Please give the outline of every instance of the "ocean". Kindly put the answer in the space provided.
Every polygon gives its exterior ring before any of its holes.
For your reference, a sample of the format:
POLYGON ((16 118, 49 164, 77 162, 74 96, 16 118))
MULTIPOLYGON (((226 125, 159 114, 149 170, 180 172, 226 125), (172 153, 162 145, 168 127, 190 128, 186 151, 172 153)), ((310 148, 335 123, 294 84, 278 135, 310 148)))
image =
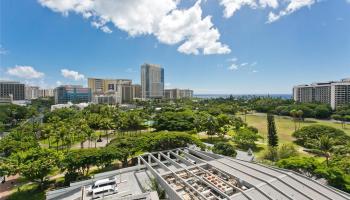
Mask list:
MULTIPOLYGON (((238 98, 246 98, 263 97, 281 98, 284 99, 292 99, 292 95, 290 94, 232 94, 233 97, 238 98)), ((231 94, 194 94, 194 97, 204 99, 225 98, 229 98, 231 94)))

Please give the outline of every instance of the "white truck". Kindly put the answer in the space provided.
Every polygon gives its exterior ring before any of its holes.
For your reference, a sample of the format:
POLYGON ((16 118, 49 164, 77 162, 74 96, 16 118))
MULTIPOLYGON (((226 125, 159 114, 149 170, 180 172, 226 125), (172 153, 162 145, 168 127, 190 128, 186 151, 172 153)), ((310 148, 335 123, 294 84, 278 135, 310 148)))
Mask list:
POLYGON ((112 194, 117 192, 117 185, 116 178, 114 177, 110 179, 102 179, 95 182, 94 183, 94 184, 86 188, 87 191, 90 196, 91 194, 93 199, 102 197, 103 196, 112 194))

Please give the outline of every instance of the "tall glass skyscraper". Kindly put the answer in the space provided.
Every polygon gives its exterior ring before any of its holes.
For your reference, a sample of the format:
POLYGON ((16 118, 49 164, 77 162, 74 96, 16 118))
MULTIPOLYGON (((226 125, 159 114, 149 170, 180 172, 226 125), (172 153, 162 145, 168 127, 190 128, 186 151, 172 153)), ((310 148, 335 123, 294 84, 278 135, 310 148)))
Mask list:
POLYGON ((150 64, 143 64, 141 67, 141 77, 142 97, 143 99, 156 98, 163 98, 164 94, 164 70, 160 65, 150 64))

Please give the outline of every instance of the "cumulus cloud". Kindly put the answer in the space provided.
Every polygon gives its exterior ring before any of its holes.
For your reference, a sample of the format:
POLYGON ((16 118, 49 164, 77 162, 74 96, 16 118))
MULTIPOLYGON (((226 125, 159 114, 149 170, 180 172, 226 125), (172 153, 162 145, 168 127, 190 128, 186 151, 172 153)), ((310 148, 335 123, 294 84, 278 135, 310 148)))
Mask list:
POLYGON ((289 0, 289 3, 286 8, 280 11, 280 12, 276 14, 272 12, 269 13, 268 19, 268 23, 271 23, 276 21, 282 17, 290 14, 304 7, 309 7, 315 3, 316 3, 316 0, 289 0))
POLYGON ((245 62, 240 62, 239 63, 238 58, 234 57, 233 58, 227 59, 227 61, 229 64, 230 65, 226 68, 231 71, 235 71, 241 69, 250 69, 258 64, 256 63, 258 62, 254 62, 250 64, 251 63, 245 62))
MULTIPOLYGON (((276 21, 280 19, 280 18, 284 16, 289 15, 305 7, 309 7, 318 2, 320 2, 323 0, 218 0, 220 5, 224 7, 223 15, 227 18, 231 17, 239 10, 243 7, 248 7, 252 9, 262 9, 266 8, 270 10, 267 21, 267 23, 271 23, 276 21)), ((350 0, 346 0, 346 1, 350 3, 350 0)))
POLYGON ((29 79, 38 79, 44 77, 45 74, 41 72, 37 71, 31 66, 18 66, 17 64, 17 66, 10 68, 7 69, 7 74, 20 78, 29 79))
POLYGON ((229 70, 233 71, 238 70, 238 65, 236 63, 232 63, 228 68, 228 70, 229 70))
POLYGON ((200 1, 197 1, 194 6, 186 10, 174 10, 169 14, 162 19, 159 25, 159 30, 156 34, 159 41, 168 44, 175 44, 184 41, 178 48, 178 52, 179 51, 186 54, 199 54, 199 50, 203 50, 203 54, 223 54, 230 53, 229 47, 219 42, 220 34, 218 30, 213 27, 210 15, 202 19, 202 10, 200 6, 200 1))
POLYGON ((183 10, 178 9, 179 0, 158 0, 154 1, 148 0, 55 0, 38 0, 41 5, 54 11, 59 12, 66 16, 71 12, 81 14, 85 19, 90 19, 93 26, 107 33, 113 32, 107 25, 112 24, 121 30, 126 31, 129 35, 133 37, 141 35, 150 34, 155 35, 160 42, 171 45, 180 44, 178 51, 187 54, 225 54, 230 52, 229 47, 219 41, 220 37, 219 31, 213 26, 210 16, 202 17, 202 10, 200 6, 200 0, 196 2, 194 6, 183 10))
POLYGON ((79 73, 76 71, 66 69, 63 69, 62 68, 61 73, 63 77, 77 81, 85 79, 85 76, 84 75, 79 73))
POLYGON ((0 55, 6 55, 8 52, 7 48, 6 50, 0 43, 0 55))
POLYGON ((228 18, 234 15, 236 11, 240 10, 243 6, 246 6, 252 8, 252 9, 269 7, 273 8, 277 8, 279 4, 277 0, 218 0, 220 1, 220 5, 224 6, 224 17, 228 18))

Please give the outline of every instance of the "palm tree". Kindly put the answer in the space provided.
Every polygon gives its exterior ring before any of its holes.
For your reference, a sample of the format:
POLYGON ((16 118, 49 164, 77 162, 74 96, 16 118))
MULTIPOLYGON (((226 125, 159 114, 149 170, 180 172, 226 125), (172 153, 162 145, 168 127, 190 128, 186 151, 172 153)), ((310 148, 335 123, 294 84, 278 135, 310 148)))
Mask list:
POLYGON ((249 111, 249 109, 245 106, 241 108, 241 112, 244 114, 245 124, 246 122, 246 118, 247 114, 249 111))
POLYGON ((293 118, 295 128, 295 132, 297 129, 296 120, 297 114, 297 110, 294 109, 290 111, 290 114, 293 118))
POLYGON ((303 114, 304 114, 302 110, 298 110, 296 113, 296 114, 299 119, 299 125, 298 130, 300 127, 300 123, 303 119, 303 114))
POLYGON ((112 119, 106 118, 102 120, 101 123, 101 127, 104 131, 105 129, 105 134, 107 137, 107 142, 108 144, 109 136, 108 138, 109 134, 108 130, 110 130, 113 126, 113 124, 111 120, 112 119))
POLYGON ((329 159, 331 155, 331 151, 332 149, 333 143, 332 139, 328 136, 326 135, 322 135, 319 139, 319 148, 324 156, 325 156, 327 165, 328 166, 329 159))

